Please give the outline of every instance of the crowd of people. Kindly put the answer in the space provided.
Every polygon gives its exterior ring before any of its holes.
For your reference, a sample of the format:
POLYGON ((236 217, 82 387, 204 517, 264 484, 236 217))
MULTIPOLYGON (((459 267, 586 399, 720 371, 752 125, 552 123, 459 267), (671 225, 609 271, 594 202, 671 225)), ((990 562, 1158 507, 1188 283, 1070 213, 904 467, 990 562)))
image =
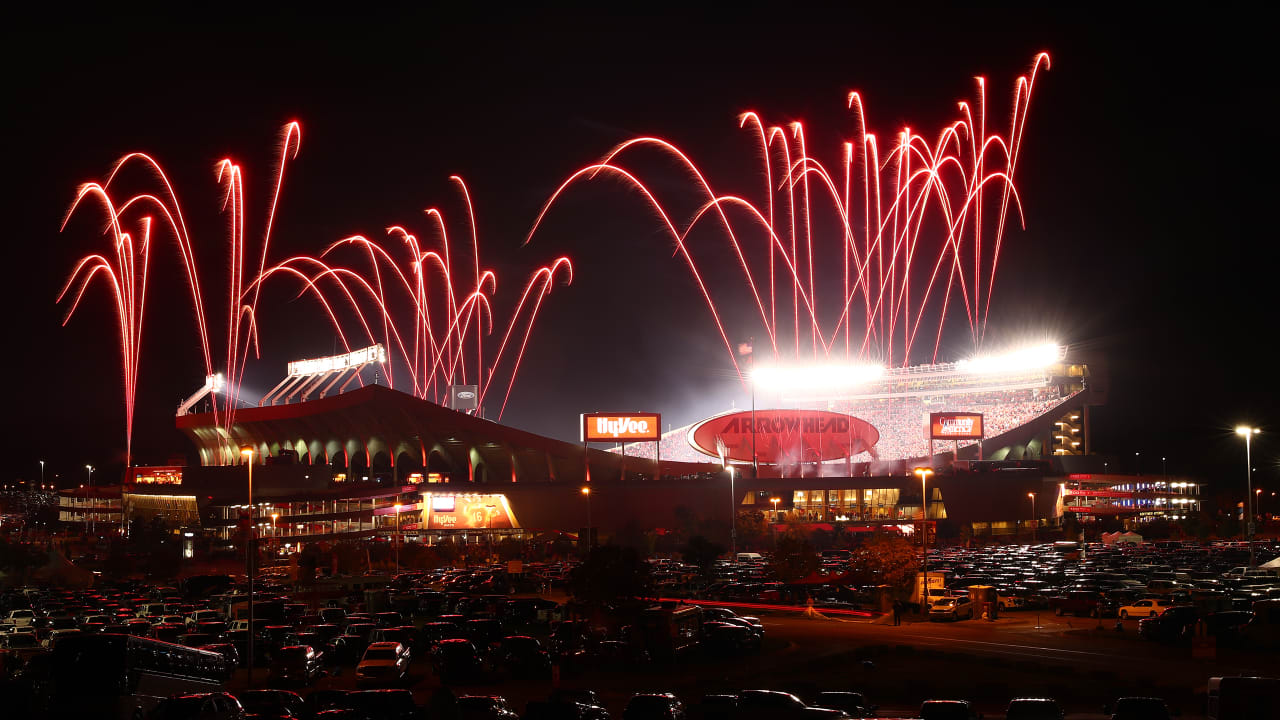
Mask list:
MULTIPOLYGON (((872 460, 887 461, 927 456, 929 449, 927 431, 930 412, 976 412, 984 415, 984 435, 989 438, 1008 432, 1045 414, 1070 399, 1072 395, 1063 395, 1057 386, 1042 386, 1031 388, 977 391, 955 394, 909 395, 903 397, 831 401, 828 409, 857 417, 871 423, 880 435, 874 449, 874 459, 869 452, 853 456, 854 463, 872 460)), ((659 443, 663 461, 707 462, 709 458, 693 448, 688 441, 689 425, 666 432, 659 443)), ((635 443, 624 446, 627 456, 654 460, 656 447, 654 443, 635 443)), ((935 443, 935 452, 946 452, 951 445, 949 441, 935 443)), ((977 441, 960 441, 961 448, 977 441)), ((621 446, 612 450, 621 453, 621 446)))

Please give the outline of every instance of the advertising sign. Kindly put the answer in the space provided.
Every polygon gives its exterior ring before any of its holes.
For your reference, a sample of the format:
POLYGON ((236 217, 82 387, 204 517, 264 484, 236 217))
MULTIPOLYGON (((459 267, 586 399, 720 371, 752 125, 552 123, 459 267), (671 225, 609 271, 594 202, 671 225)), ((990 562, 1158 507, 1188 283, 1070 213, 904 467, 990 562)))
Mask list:
POLYGON ((449 407, 454 410, 473 410, 477 409, 479 396, 478 385, 449 385, 449 407))
POLYGON ((505 495, 495 494, 442 495, 432 494, 425 505, 426 523, 428 529, 437 530, 464 529, 470 530, 507 529, 518 527, 515 523, 505 495))
POLYGON ((930 413, 930 438, 936 440, 983 440, 983 415, 979 413, 949 412, 930 413))
POLYGON ((582 414, 582 425, 581 438, 583 442, 649 442, 661 440, 661 415, 656 413, 636 413, 628 414, 606 413, 582 414))
POLYGON ((696 424, 690 429, 689 442, 699 452, 720 459, 722 452, 726 460, 748 463, 753 462, 753 439, 756 456, 761 464, 792 464, 841 459, 872 451, 879 438, 879 430, 864 420, 840 413, 817 410, 758 410, 734 412, 713 417, 696 424))
POLYGON ((137 485, 181 485, 183 480, 183 466, 138 466, 129 469, 130 480, 128 484, 137 485))

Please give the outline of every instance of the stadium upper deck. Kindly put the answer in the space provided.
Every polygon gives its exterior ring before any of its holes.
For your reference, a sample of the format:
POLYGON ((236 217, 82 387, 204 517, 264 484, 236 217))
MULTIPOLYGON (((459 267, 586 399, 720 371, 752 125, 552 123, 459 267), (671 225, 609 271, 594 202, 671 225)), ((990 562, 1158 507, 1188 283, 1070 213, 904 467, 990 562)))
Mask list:
MULTIPOLYGON (((1084 444, 1083 425, 1079 419, 1089 373, 1086 364, 1068 362, 1066 347, 1042 346, 1000 357, 889 369, 869 368, 826 368, 789 370, 790 378, 773 369, 756 373, 756 408, 819 409, 845 413, 868 421, 879 431, 880 440, 871 451, 851 457, 853 462, 910 460, 929 456, 927 430, 930 412, 972 412, 984 414, 986 438, 999 441, 999 447, 986 446, 988 458, 1010 443, 1023 447, 1019 457, 1080 453, 1084 444), (1074 436, 1064 436, 1044 433, 1060 418, 1073 417, 1074 436)), ((665 433, 660 449, 664 459, 695 461, 706 457, 693 448, 686 438, 694 423, 665 433)), ((655 450, 652 444, 627 445, 627 455, 652 458, 655 450)), ((937 453, 955 448, 952 442, 935 442, 937 453)), ((960 441, 959 448, 975 446, 978 441, 960 441)))

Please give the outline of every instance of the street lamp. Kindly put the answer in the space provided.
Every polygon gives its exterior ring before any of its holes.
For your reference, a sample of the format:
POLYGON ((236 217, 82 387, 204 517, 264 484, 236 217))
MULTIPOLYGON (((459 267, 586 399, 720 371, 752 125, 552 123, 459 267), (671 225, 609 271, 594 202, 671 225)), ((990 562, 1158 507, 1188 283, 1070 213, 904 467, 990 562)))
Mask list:
POLYGON ((38 460, 41 468, 41 483, 43 488, 45 481, 45 468, 46 462, 43 460, 38 460))
POLYGON ((84 465, 88 472, 89 498, 89 511, 90 533, 94 534, 96 525, 95 524, 95 515, 93 511, 94 504, 92 498, 92 474, 95 468, 88 464, 84 465))
POLYGON ((240 452, 246 460, 248 476, 249 534, 247 541, 246 564, 248 587, 248 657, 247 661, 248 675, 247 687, 253 688, 254 654, 254 637, 256 629, 254 625, 254 572, 256 548, 256 515, 253 496, 252 472, 254 451, 252 447, 243 447, 240 452))
POLYGON ((400 516, 402 505, 399 501, 393 505, 394 513, 395 534, 393 540, 395 560, 395 570, 398 575, 400 570, 399 555, 399 548, 401 539, 400 530, 400 516))
POLYGON ((736 493, 734 487, 734 467, 730 464, 725 466, 729 474, 730 484, 730 489, 731 531, 731 562, 737 563, 736 538, 736 516, 737 512, 736 499, 736 493))
POLYGON ((775 524, 778 520, 777 509, 778 504, 780 501, 780 497, 771 497, 770 501, 773 505, 774 518, 775 524))
POLYGON ((1035 492, 1028 492, 1027 495, 1030 500, 1031 508, 1032 538, 1033 545, 1036 541, 1036 536, 1037 522, 1035 502, 1036 494, 1035 492))
POLYGON ((586 499, 587 509, 587 526, 586 531, 588 536, 587 540, 588 550, 591 549, 592 542, 591 541, 592 535, 591 530, 592 526, 591 511, 591 491, 590 487, 583 486, 580 491, 586 499))
POLYGON ((927 556, 928 550, 927 499, 927 478, 935 473, 932 469, 923 467, 912 470, 921 479, 922 489, 922 519, 921 532, 923 586, 922 608, 926 613, 929 608, 929 590, 927 556))
POLYGON ((1245 438, 1246 448, 1246 473, 1247 479, 1246 512, 1247 516, 1245 528, 1246 539, 1249 543, 1250 555, 1250 568, 1256 567, 1256 557, 1252 539, 1253 535, 1254 517, 1252 507, 1253 498, 1252 483, 1251 440, 1253 435, 1261 433, 1259 428, 1241 425, 1235 428, 1235 432, 1245 438))
POLYGON ((492 538, 492 518, 497 508, 495 504, 485 504, 486 516, 486 541, 488 545, 488 549, 490 560, 494 560, 494 544, 492 538))
POLYGON ((1140 456, 1140 452, 1134 452, 1135 460, 1135 471, 1137 475, 1141 476, 1140 456))

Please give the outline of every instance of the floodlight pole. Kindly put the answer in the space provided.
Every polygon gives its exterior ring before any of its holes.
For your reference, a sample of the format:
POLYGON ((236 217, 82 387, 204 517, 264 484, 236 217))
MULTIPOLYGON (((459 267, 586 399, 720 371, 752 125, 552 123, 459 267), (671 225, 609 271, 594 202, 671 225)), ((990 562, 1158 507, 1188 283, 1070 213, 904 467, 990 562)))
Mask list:
POLYGON ((246 560, 248 580, 248 641, 247 646, 248 652, 247 667, 248 671, 247 688, 253 688, 254 656, 255 649, 254 636, 254 567, 256 563, 256 514, 253 499, 252 470, 254 462, 254 453, 252 448, 243 448, 240 453, 247 459, 248 481, 249 525, 248 546, 246 554, 246 560))
POLYGON ((751 345, 752 352, 750 358, 751 367, 749 373, 751 377, 751 433, 752 441, 753 473, 755 478, 759 479, 758 455, 756 441, 757 430, 756 425, 756 383, 753 372, 754 368, 754 337, 750 337, 749 341, 751 345))
POLYGON ((734 470, 732 465, 728 465, 731 493, 730 491, 731 499, 730 507, 731 513, 731 554, 732 562, 737 563, 736 538, 736 493, 734 487, 734 470))

